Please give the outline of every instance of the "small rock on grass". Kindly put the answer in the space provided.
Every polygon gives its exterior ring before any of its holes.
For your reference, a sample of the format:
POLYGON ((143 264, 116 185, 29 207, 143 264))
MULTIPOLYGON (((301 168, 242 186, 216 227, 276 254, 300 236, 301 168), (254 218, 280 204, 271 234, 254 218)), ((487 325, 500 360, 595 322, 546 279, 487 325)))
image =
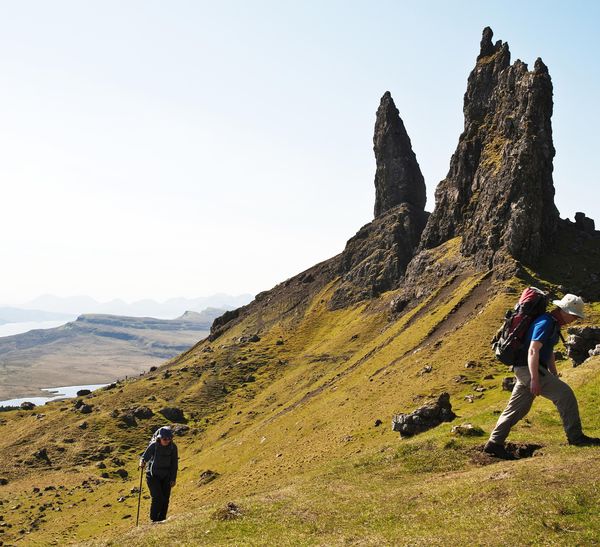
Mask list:
POLYGON ((217 509, 211 516, 212 519, 222 521, 232 520, 242 517, 243 513, 240 507, 233 502, 229 502, 224 508, 217 509))
POLYGON ((115 471, 116 474, 123 479, 125 479, 128 477, 128 473, 125 469, 121 468, 115 471))
POLYGON ((473 426, 473 425, 469 423, 458 425, 452 427, 451 432, 452 434, 460 436, 482 436, 486 434, 481 428, 477 426, 473 426))
POLYGON ((198 482, 198 485, 204 485, 209 483, 218 478, 220 475, 219 473, 209 469, 204 471, 200 474, 200 478, 198 482))

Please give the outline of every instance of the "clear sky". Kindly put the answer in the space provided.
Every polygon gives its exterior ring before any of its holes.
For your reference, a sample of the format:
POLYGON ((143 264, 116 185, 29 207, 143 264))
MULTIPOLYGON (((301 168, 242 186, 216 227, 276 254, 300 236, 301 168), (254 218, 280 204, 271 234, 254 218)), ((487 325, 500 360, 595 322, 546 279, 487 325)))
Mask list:
POLYGON ((1 245, 0 304, 19 303, 43 293, 62 295, 88 294, 98 299, 192 297, 219 292, 259 292, 343 250, 346 240, 371 219, 374 204, 372 132, 380 95, 390 89, 410 136, 428 188, 428 210, 433 210, 435 186, 444 177, 463 125, 462 98, 478 51, 482 28, 492 26, 496 38, 509 42, 513 60, 520 58, 531 66, 541 55, 554 81, 555 200, 563 218, 583 210, 600 224, 600 193, 598 189, 600 72, 597 47, 600 10, 598 2, 506 1, 493 4, 476 1, 235 1, 20 0, 0 2, 0 241, 1 245))

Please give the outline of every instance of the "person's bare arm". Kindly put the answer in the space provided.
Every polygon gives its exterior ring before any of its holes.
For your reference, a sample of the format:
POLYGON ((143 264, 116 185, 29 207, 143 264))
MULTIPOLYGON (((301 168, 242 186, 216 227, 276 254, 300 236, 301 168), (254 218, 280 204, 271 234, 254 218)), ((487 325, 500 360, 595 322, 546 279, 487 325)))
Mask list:
POLYGON ((531 341, 528 352, 528 365, 531 377, 530 390, 533 395, 537 396, 541 394, 541 389, 539 377, 539 352, 543 344, 538 341, 531 341))

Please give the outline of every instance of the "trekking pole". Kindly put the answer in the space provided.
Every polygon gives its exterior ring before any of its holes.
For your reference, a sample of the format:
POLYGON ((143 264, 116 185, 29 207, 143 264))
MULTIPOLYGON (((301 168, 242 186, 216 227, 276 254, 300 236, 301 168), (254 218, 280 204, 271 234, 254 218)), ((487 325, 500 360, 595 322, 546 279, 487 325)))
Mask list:
POLYGON ((139 518, 141 499, 142 483, 144 468, 145 467, 141 467, 140 471, 140 482, 139 486, 138 503, 137 513, 136 522, 136 527, 138 526, 139 522, 139 518))

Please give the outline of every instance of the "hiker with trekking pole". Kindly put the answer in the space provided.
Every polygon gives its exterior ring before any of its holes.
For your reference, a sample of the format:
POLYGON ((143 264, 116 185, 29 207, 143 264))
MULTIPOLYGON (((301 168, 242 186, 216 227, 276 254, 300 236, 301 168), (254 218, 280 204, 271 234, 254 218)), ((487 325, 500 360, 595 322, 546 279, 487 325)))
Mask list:
MULTIPOLYGON (((154 435, 149 445, 141 457, 139 467, 142 473, 146 469, 146 480, 152 499, 150 511, 150 518, 152 522, 160 522, 166 520, 171 490, 175 486, 178 468, 178 449, 173 440, 173 431, 168 427, 161 427, 154 435)), ((140 500, 138 500, 138 520, 139 518, 139 506, 141 498, 141 476, 140 478, 140 500)))
POLYGON ((504 324, 493 341, 496 356, 504 363, 512 366, 517 380, 507 406, 500 416, 483 450, 492 456, 504 459, 515 459, 514 455, 507 451, 504 443, 512 427, 528 413, 535 398, 540 395, 552 401, 559 412, 569 445, 579 446, 600 446, 600 439, 588 436, 583 433, 577 401, 572 389, 559 378, 555 363, 554 348, 560 337, 560 328, 584 317, 584 303, 581 297, 567 293, 562 299, 552 301, 556 308, 549 313, 546 312, 547 294, 533 286, 524 291, 514 311, 508 312, 504 324))

